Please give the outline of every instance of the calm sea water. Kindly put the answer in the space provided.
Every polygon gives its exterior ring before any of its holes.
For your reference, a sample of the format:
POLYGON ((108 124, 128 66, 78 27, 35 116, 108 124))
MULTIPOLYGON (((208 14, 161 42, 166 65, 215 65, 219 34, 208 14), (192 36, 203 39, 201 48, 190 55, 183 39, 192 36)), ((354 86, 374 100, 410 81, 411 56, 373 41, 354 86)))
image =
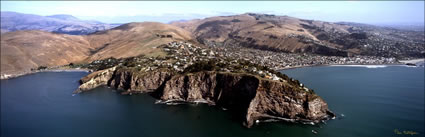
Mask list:
POLYGON ((374 137, 382 136, 388 137, 409 136, 411 135, 395 134, 394 130, 418 132, 418 136, 424 136, 424 68, 411 68, 399 66, 393 66, 382 68, 350 67, 317 67, 293 69, 282 72, 299 80, 304 84, 313 89, 328 102, 330 109, 338 114, 339 118, 329 121, 325 124, 315 125, 306 125, 282 123, 261 123, 249 129, 243 127, 239 121, 234 120, 231 114, 218 108, 205 105, 183 105, 171 106, 154 104, 155 99, 146 94, 129 96, 120 95, 115 91, 106 87, 97 88, 90 92, 72 96, 72 92, 78 87, 78 80, 88 74, 83 72, 43 72, 8 80, 1 80, 1 136, 6 137, 24 136, 41 137, 64 137, 68 136, 99 137, 135 136, 152 137, 256 137, 264 136, 289 137, 314 137, 318 136, 327 137, 357 137, 361 136, 374 137), (312 130, 318 131, 318 135, 311 133, 312 130))

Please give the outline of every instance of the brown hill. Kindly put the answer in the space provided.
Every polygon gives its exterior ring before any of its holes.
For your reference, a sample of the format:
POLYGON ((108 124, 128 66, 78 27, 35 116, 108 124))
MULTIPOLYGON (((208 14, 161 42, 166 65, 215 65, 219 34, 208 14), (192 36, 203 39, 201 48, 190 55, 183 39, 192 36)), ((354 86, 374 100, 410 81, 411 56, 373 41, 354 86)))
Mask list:
POLYGON ((90 54, 90 50, 94 50, 94 49, 83 36, 77 36, 61 34, 56 34, 48 32, 40 31, 19 31, 15 32, 9 32, 1 35, 1 74, 7 74, 16 73, 24 71, 28 71, 32 68, 36 68, 40 66, 47 66, 62 65, 67 64, 71 62, 75 62, 80 61, 87 58, 90 54))
POLYGON ((346 23, 335 23, 309 20, 305 20, 287 16, 277 16, 273 15, 248 13, 234 16, 225 16, 213 17, 200 20, 194 20, 183 22, 173 22, 172 24, 192 32, 198 41, 207 45, 231 45, 235 44, 247 47, 288 52, 314 53, 326 55, 332 55, 345 56, 353 54, 393 57, 396 56, 422 56, 421 52, 424 51, 424 38, 423 40, 424 32, 405 31, 368 25, 362 25, 346 23))
MULTIPOLYGON (((175 22, 171 25, 175 25, 192 32, 199 42, 210 45, 220 45, 237 44, 253 48, 294 52, 303 52, 309 50, 312 52, 319 52, 314 50, 313 47, 318 47, 321 42, 316 37, 314 33, 309 32, 303 25, 308 23, 302 20, 292 17, 256 14, 252 14, 245 14, 233 16, 224 16, 207 18, 202 20, 194 20, 186 22, 175 22)), ((327 25, 343 33, 349 33, 345 30, 348 26, 332 24, 328 24, 323 22, 315 21, 314 25, 327 25)), ((320 45, 328 50, 336 49, 339 46, 330 44, 328 45, 320 45)), ((334 50, 335 54, 341 54, 339 50, 334 50)))
POLYGON ((159 56, 165 54, 155 47, 176 40, 188 41, 192 39, 190 32, 174 26, 160 23, 148 22, 143 23, 131 23, 120 26, 111 30, 98 32, 93 34, 76 36, 74 35, 58 34, 40 31, 21 31, 5 33, 1 35, 1 74, 12 74, 21 73, 40 66, 50 66, 65 65, 71 63, 86 62, 110 57, 119 58, 141 55, 142 54, 150 56, 159 56))
POLYGON ((161 54, 161 50, 155 47, 157 46, 168 43, 175 40, 181 40, 186 41, 192 39, 191 33, 184 30, 175 26, 160 23, 150 22, 145 22, 141 23, 133 23, 125 24, 113 29, 92 34, 87 36, 89 43, 97 49, 94 53, 88 60, 93 60, 106 58, 110 57, 121 58, 135 56, 142 54, 151 55, 157 55, 161 54))

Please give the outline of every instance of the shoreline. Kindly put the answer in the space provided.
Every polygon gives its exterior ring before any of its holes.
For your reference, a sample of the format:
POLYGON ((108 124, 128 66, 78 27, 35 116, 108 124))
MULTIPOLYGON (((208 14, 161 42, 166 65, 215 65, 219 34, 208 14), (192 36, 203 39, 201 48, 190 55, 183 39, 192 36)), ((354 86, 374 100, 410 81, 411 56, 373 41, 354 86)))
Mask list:
MULTIPOLYGON (((348 66, 353 65, 357 66, 376 65, 401 65, 399 66, 405 65, 410 62, 420 62, 425 60, 425 59, 421 58, 423 59, 402 60, 399 61, 399 63, 381 64, 321 64, 311 65, 297 66, 293 66, 289 67, 281 68, 276 69, 276 71, 280 72, 280 71, 293 69, 309 67, 313 67, 330 66, 348 66)), ((89 72, 93 71, 89 69, 71 68, 53 68, 51 69, 39 70, 35 71, 25 72, 17 74, 2 74, 0 78, 0 80, 5 80, 15 78, 22 76, 28 75, 40 72, 89 72)))
POLYGON ((281 68, 276 69, 276 71, 280 71, 292 69, 308 67, 313 67, 330 66, 341 66, 358 65, 407 65, 405 64, 410 63, 417 64, 415 63, 425 62, 425 58, 415 58, 417 59, 403 60, 399 60, 398 63, 379 64, 362 64, 354 63, 338 64, 319 64, 313 65, 297 66, 293 66, 289 67, 281 68))
POLYGON ((0 80, 6 80, 15 78, 19 77, 33 74, 41 72, 89 72, 93 70, 87 69, 74 69, 66 68, 60 69, 56 68, 54 69, 50 69, 40 70, 25 72, 20 73, 16 74, 2 74, 0 78, 0 80))
POLYGON ((309 67, 314 67, 331 66, 360 66, 377 65, 383 65, 398 66, 402 66, 407 64, 401 62, 400 63, 396 63, 382 64, 322 64, 312 65, 298 66, 282 68, 277 69, 276 71, 280 71, 293 69, 309 67))
POLYGON ((276 71, 280 71, 294 69, 308 67, 318 67, 323 66, 327 66, 330 64, 315 64, 317 65, 312 65, 298 66, 294 66, 282 68, 276 69, 276 71))

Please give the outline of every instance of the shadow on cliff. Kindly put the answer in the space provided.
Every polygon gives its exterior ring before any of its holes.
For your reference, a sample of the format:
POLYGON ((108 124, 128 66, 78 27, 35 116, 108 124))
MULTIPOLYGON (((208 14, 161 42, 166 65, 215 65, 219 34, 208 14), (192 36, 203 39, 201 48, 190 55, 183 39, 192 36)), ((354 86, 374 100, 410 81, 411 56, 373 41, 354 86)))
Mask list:
POLYGON ((256 95, 257 90, 259 82, 259 80, 252 76, 244 76, 239 79, 234 79, 234 77, 227 75, 217 75, 217 85, 214 90, 216 96, 214 98, 217 106, 228 109, 231 114, 233 119, 239 122, 246 122, 246 115, 251 101, 256 95))
MULTIPOLYGON (((259 85, 259 81, 256 77, 252 76, 241 76, 237 78, 231 75, 225 74, 217 74, 215 80, 216 84, 213 91, 215 93, 207 93, 203 95, 203 98, 208 98, 209 95, 213 95, 212 100, 214 101, 217 108, 223 108, 229 111, 226 111, 231 114, 233 120, 239 122, 246 122, 246 117, 248 110, 250 104, 252 100, 256 95, 257 89, 259 85)), ((153 92, 148 93, 156 99, 160 100, 164 94, 164 90, 166 86, 166 82, 164 82, 153 92)), ((186 77, 183 82, 187 83, 184 85, 190 85, 186 77)), ((164 81, 167 81, 171 78, 169 78, 164 81)))

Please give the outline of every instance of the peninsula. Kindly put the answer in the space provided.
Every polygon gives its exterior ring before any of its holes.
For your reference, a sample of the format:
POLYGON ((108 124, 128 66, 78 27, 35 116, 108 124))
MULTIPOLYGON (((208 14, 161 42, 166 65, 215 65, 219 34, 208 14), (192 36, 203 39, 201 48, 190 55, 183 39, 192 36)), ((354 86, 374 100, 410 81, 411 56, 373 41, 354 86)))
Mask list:
POLYGON ((332 118, 336 116, 328 109, 327 103, 310 89, 306 87, 298 81, 264 66, 258 65, 245 60, 237 59, 223 56, 213 50, 189 43, 185 42, 172 42, 156 48, 161 48, 167 55, 160 57, 148 57, 142 56, 119 59, 111 58, 100 60, 96 60, 88 64, 76 64, 71 67, 75 67, 91 69, 96 71, 81 79, 81 85, 74 93, 90 92, 88 91, 99 86, 107 86, 120 90, 122 94, 128 94, 149 93, 158 100, 157 103, 171 104, 180 103, 205 103, 227 109, 234 114, 240 119, 244 126, 251 127, 255 122, 268 121, 272 120, 311 124, 315 124, 332 118))

